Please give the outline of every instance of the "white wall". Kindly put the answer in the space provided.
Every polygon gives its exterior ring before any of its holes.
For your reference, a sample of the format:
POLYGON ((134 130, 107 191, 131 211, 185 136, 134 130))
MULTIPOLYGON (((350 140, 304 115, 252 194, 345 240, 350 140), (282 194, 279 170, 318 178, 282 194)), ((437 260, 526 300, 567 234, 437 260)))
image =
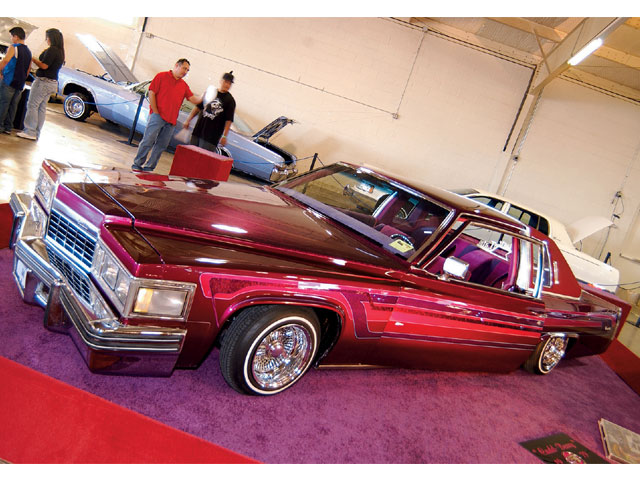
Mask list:
MULTIPOLYGON (((233 70, 237 80, 232 90, 241 116, 257 129, 279 115, 286 115, 300 122, 283 130, 275 141, 302 157, 318 152, 325 163, 340 161, 363 162, 447 188, 474 186, 495 191, 507 165, 511 145, 505 154, 502 150, 531 74, 531 69, 391 20, 376 18, 219 18, 149 18, 144 35, 140 36, 141 19, 135 27, 127 27, 96 19, 24 19, 41 27, 26 42, 38 54, 44 47, 44 31, 51 26, 62 29, 67 43, 67 65, 100 74, 99 66, 75 38, 74 33, 91 33, 110 46, 130 65, 140 41, 134 72, 141 80, 173 66, 176 59, 186 56, 193 65, 187 80, 196 93, 217 82, 223 72, 233 70)), ((620 248, 639 205, 640 165, 639 158, 640 107, 559 78, 546 87, 505 195, 569 223, 589 214, 611 216, 613 195, 622 188, 625 210, 604 249, 613 253, 613 264, 621 270, 623 282, 640 279, 640 265, 619 257, 620 248)), ((584 242, 585 252, 598 254, 604 239, 602 235, 584 242)))
POLYGON ((505 195, 554 216, 567 225, 584 217, 594 215, 610 218, 613 213, 621 214, 620 219, 615 221, 617 227, 611 230, 605 248, 606 230, 583 241, 583 251, 596 257, 603 251, 602 260, 608 251, 612 253, 612 264, 621 271, 623 282, 640 281, 640 265, 619 256, 624 242, 640 203, 640 106, 599 92, 567 80, 557 79, 548 85, 544 90, 530 130, 505 195), (622 191, 622 202, 611 204, 617 191, 622 191))
POLYGON ((23 17, 21 18, 39 28, 30 34, 25 43, 29 46, 34 56, 39 56, 41 52, 47 48, 45 37, 46 30, 50 28, 58 28, 63 34, 65 45, 66 67, 77 68, 92 74, 102 75, 104 71, 78 39, 76 33, 93 35, 99 40, 108 45, 128 64, 132 61, 135 50, 135 45, 139 36, 136 30, 136 26, 126 26, 96 18, 57 18, 23 17))
POLYGON ((153 76, 161 65, 168 69, 176 58, 186 56, 193 64, 188 80, 195 91, 217 81, 224 71, 233 70, 237 80, 232 91, 237 101, 239 114, 257 128, 283 113, 300 123, 284 130, 278 141, 303 157, 318 152, 324 162, 346 161, 371 164, 402 175, 415 175, 427 182, 449 187, 477 185, 487 189, 502 172, 506 157, 502 150, 531 74, 531 69, 482 53, 392 21, 376 18, 346 19, 181 19, 151 18, 146 30, 153 37, 143 37, 135 72, 140 78, 153 76))

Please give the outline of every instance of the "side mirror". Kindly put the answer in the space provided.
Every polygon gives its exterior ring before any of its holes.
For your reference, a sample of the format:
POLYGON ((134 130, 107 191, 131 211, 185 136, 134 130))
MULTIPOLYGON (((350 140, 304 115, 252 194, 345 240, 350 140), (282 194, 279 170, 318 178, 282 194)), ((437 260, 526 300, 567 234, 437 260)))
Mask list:
POLYGON ((445 261, 443 267, 443 272, 445 275, 464 280, 466 278, 469 268, 469 263, 466 262, 455 257, 448 257, 445 261))

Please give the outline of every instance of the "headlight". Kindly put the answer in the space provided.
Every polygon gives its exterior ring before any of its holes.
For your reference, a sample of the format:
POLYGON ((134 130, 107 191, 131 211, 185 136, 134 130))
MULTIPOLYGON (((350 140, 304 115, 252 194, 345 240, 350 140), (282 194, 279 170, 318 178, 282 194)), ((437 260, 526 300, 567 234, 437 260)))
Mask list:
POLYGON ((120 268, 116 262, 112 257, 108 255, 105 259, 101 269, 101 276, 102 278, 112 290, 115 290, 117 280, 120 268))
POLYGON ((121 272, 118 277, 114 291, 119 300, 124 304, 126 301, 129 291, 131 282, 131 278, 127 273, 121 272))
POLYGON ((114 317, 110 310, 105 304, 103 300, 92 290, 91 292, 90 301, 91 309, 98 319, 103 320, 110 319, 114 319, 114 317))
POLYGON ((49 176, 44 169, 41 169, 36 183, 35 193, 37 197, 39 197, 48 212, 50 210, 54 195, 55 191, 56 184, 49 176))
POLYGON ((91 269, 94 276, 109 297, 116 305, 120 312, 124 313, 132 277, 129 273, 111 253, 99 242, 95 250, 91 269))
POLYGON ((100 242, 96 247, 92 267, 92 273, 106 294, 117 307, 122 315, 128 317, 149 317, 185 320, 195 291, 195 284, 160 280, 146 280, 133 277, 108 249, 100 242))
POLYGON ((157 288, 139 287, 132 310, 133 314, 173 317, 182 317, 186 306, 186 302, 189 292, 185 291, 157 288))

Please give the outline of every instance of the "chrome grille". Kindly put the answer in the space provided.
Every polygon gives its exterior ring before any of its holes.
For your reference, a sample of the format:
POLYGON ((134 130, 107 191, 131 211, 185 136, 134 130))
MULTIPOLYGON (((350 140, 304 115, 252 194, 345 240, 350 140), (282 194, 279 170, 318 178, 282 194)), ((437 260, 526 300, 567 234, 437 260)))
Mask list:
POLYGON ((96 245, 96 240, 78 228, 78 226, 54 210, 51 213, 47 233, 47 237, 59 245, 62 249, 66 251, 80 263, 89 268, 91 267, 94 252, 96 245))
POLYGON ((53 248, 47 245, 46 249, 51 263, 63 276, 73 291, 88 303, 91 303, 90 286, 90 282, 89 278, 70 262, 61 255, 53 248))

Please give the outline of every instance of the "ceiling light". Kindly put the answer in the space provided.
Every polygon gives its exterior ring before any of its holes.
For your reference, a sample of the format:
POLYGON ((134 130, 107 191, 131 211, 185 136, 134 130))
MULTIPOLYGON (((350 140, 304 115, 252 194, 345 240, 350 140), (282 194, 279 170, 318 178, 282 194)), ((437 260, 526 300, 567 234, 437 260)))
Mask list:
POLYGON ((588 56, 602 46, 603 42, 602 38, 597 38, 589 43, 568 61, 569 65, 576 66, 581 62, 588 56))

